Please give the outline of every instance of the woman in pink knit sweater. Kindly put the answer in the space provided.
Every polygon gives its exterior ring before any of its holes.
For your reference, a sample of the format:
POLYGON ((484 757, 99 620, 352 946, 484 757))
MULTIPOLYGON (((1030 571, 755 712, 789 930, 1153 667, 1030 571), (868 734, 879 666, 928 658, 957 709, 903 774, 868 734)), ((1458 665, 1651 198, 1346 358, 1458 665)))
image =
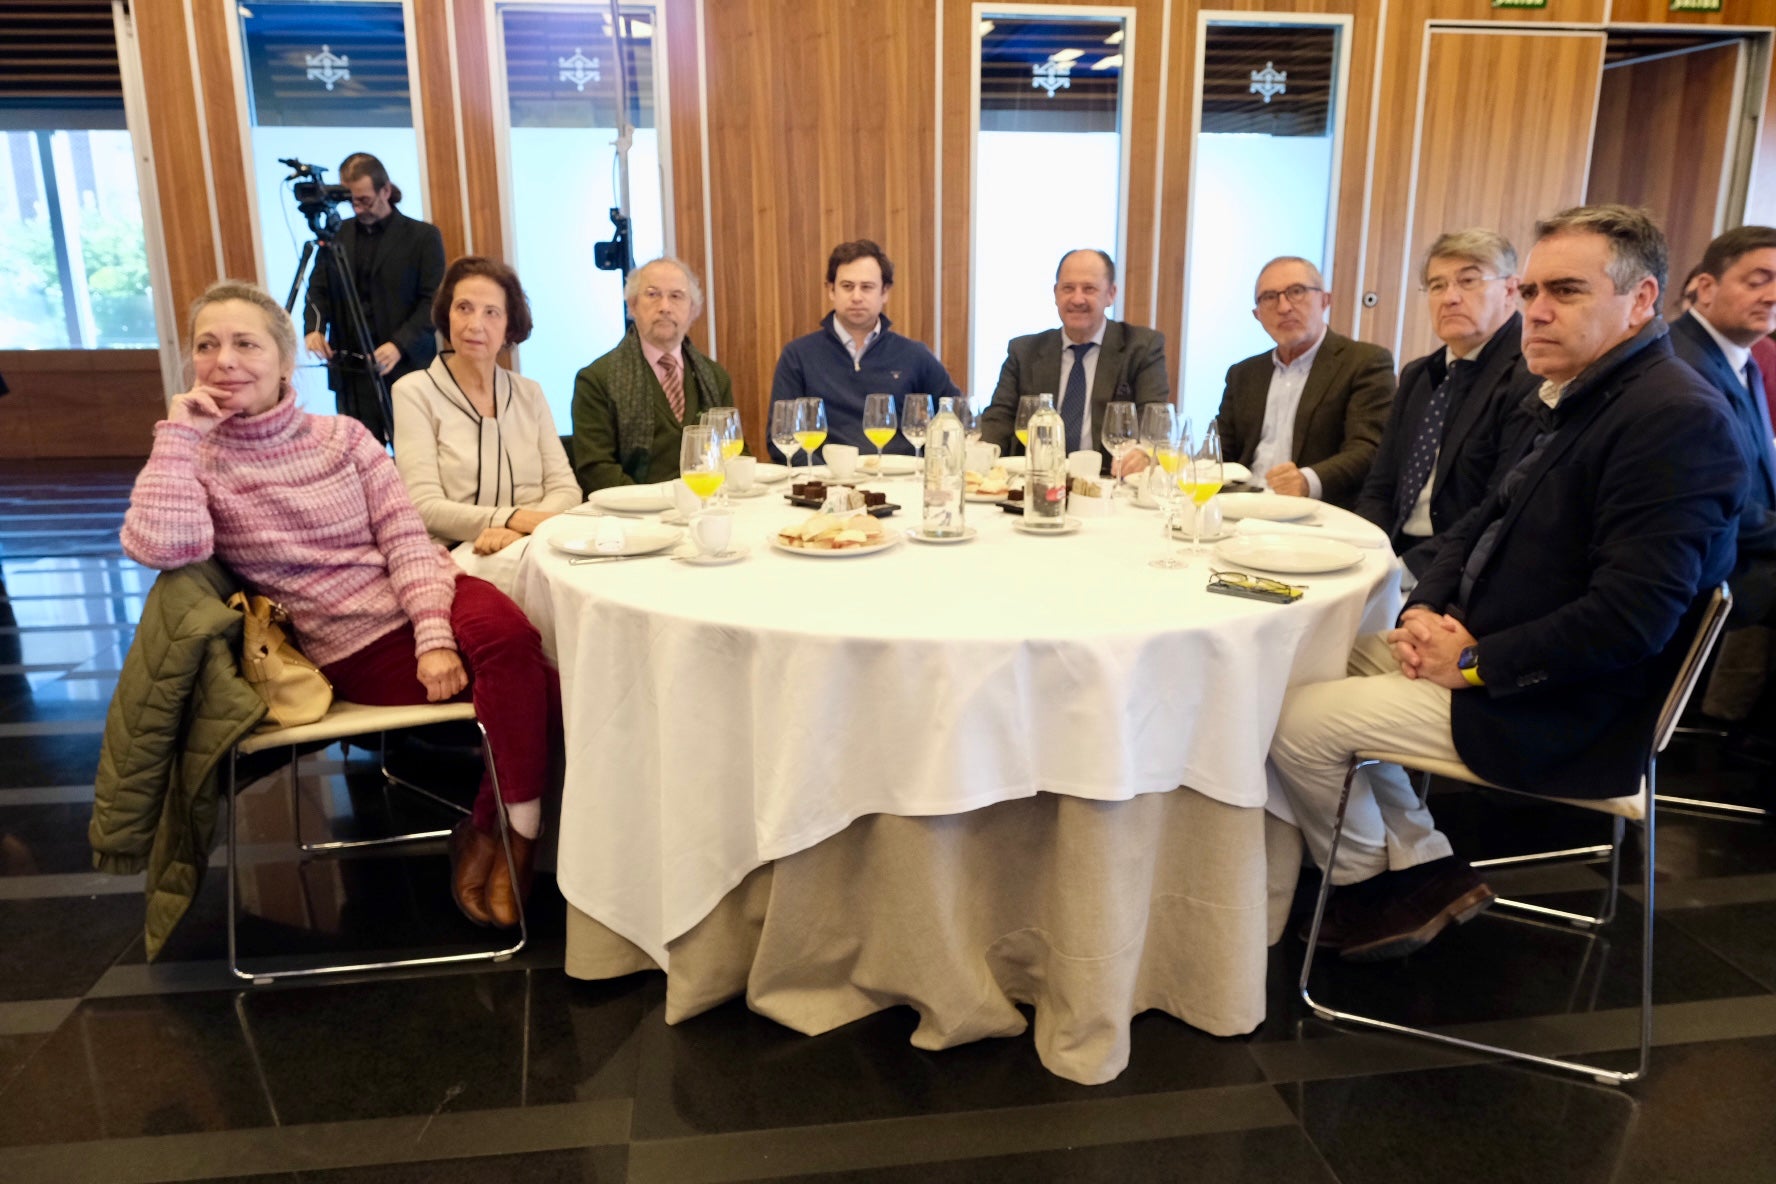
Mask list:
POLYGON ((451 843, 453 895, 464 914, 478 923, 516 926, 528 883, 552 747, 561 730, 559 682, 533 626, 504 594, 482 580, 459 574, 427 532, 386 452, 354 418, 308 415, 296 406, 291 382, 296 340, 288 315, 269 295, 249 284, 224 280, 207 290, 193 307, 191 330, 195 384, 172 400, 167 419, 156 425, 152 454, 135 484, 122 532, 123 551, 144 566, 165 571, 216 556, 250 586, 287 609, 302 649, 348 701, 379 705, 406 705, 471 697, 494 752, 517 865, 516 883, 499 849, 494 788, 486 775, 473 813, 456 828, 451 843))

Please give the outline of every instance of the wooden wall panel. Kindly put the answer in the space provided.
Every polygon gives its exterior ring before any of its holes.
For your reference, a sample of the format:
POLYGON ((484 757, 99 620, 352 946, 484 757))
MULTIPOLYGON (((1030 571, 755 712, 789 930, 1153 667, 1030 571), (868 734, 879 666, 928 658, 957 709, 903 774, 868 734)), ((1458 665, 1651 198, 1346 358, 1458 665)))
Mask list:
POLYGON ((475 254, 507 261, 499 188, 499 162, 503 147, 497 141, 488 28, 489 7, 486 0, 453 0, 457 64, 455 73, 456 93, 462 126, 463 166, 466 172, 468 243, 475 254))
POLYGON ((425 162, 428 187, 425 204, 427 220, 439 228, 448 260, 466 252, 468 219, 462 195, 462 173, 465 163, 458 147, 456 115, 458 95, 450 48, 451 0, 412 0, 411 19, 408 35, 415 46, 419 92, 411 97, 417 113, 422 112, 422 141, 420 147, 425 162))
MULTIPOLYGON (((693 270, 705 287, 707 303, 713 285, 704 211, 706 189, 702 163, 704 145, 701 110, 702 102, 696 0, 659 0, 663 4, 668 83, 667 116, 670 137, 672 193, 673 248, 678 258, 693 270)), ((693 324, 688 334, 697 348, 710 352, 710 316, 706 314, 693 324)))
POLYGON ((886 5, 869 0, 728 0, 705 7, 708 88, 721 101, 709 104, 710 178, 714 200, 713 277, 720 358, 730 374, 749 437, 762 440, 772 372, 782 344, 815 328, 828 307, 824 293, 824 260, 837 242, 868 236, 881 244, 895 264, 895 283, 887 311, 897 330, 916 340, 932 341, 935 217, 933 70, 936 0, 912 0, 886 5))
MULTIPOLYGON (((1534 223, 1548 212, 1583 202, 1606 38, 1600 33, 1502 33, 1444 30, 1431 34, 1423 109, 1424 136, 1419 151, 1415 200, 1409 226, 1394 236, 1405 244, 1408 259, 1416 260, 1438 233, 1473 226, 1487 226, 1504 234, 1526 256, 1534 223), (1513 78, 1512 103, 1476 107, 1472 79, 1513 78)), ((1435 344, 1427 310, 1412 279, 1403 298, 1404 327, 1395 356, 1410 359, 1435 344)))
POLYGON ((1586 202, 1612 201, 1649 207, 1665 230, 1670 244, 1670 289, 1666 294, 1669 311, 1678 311, 1684 276, 1717 232, 1716 210, 1726 180, 1724 170, 1740 48, 1735 44, 1642 62, 1627 62, 1604 70, 1586 202), (1659 168, 1647 168, 1647 161, 1659 161, 1659 168))
POLYGON ((204 119, 210 158, 213 208, 222 243, 222 267, 218 275, 260 281, 253 234, 252 199, 247 177, 248 166, 242 132, 246 117, 239 104, 240 89, 229 48, 228 7, 226 0, 192 0, 193 28, 204 119))
POLYGON ((151 446, 153 425, 165 415, 166 400, 157 350, 34 350, 0 352, 0 372, 4 373, 12 392, 0 401, 0 459, 71 457, 146 457, 151 446))

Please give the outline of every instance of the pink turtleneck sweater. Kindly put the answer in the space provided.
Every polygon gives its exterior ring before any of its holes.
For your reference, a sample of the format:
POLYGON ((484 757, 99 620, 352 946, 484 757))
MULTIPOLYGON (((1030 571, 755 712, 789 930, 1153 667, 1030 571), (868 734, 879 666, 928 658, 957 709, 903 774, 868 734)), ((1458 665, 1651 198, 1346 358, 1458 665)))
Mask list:
POLYGON ((158 422, 151 455, 135 484, 120 538, 126 555, 147 567, 165 571, 217 556, 253 589, 274 599, 288 611, 304 653, 320 667, 344 658, 411 620, 418 654, 457 647, 450 625, 455 570, 443 550, 432 542, 389 457, 356 419, 308 415, 288 397, 260 416, 228 418, 204 436, 185 424, 158 422))

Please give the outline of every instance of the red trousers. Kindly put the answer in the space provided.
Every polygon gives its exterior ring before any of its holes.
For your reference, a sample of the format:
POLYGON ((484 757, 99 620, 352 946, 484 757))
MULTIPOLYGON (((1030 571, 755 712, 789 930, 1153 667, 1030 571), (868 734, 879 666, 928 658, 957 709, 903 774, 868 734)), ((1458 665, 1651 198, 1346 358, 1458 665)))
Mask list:
MULTIPOLYGON (((558 674, 543 653, 538 632, 512 600, 484 579, 458 574, 450 624, 470 685, 452 701, 471 699, 492 749, 501 797, 510 804, 541 798, 550 774, 551 752, 560 747, 562 708, 558 674)), ((366 705, 401 706, 427 703, 425 687, 418 681, 413 632, 410 623, 322 669, 341 698, 366 705)), ((485 833, 498 833, 492 772, 484 774, 474 809, 474 823, 485 833)))

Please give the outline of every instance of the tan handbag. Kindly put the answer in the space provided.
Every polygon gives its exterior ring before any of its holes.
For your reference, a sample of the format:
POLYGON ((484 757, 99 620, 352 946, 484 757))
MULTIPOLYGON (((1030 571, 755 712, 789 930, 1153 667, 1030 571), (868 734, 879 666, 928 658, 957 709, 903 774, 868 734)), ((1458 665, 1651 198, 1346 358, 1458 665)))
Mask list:
POLYGON ((268 707, 267 723, 280 727, 289 727, 316 722, 325 716, 332 702, 333 688, 321 671, 288 640, 285 631, 289 616, 282 607, 267 597, 236 592, 227 603, 243 613, 244 623, 241 659, 242 675, 268 707))

